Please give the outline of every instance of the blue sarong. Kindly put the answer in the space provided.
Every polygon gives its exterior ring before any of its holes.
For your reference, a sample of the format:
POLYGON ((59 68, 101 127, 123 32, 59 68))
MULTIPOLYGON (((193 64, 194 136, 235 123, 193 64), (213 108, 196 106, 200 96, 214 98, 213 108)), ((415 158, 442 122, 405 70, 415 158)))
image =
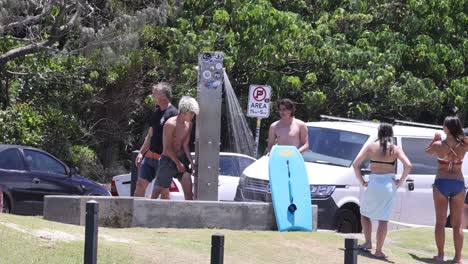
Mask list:
POLYGON ((367 189, 365 189, 360 209, 361 215, 365 216, 373 220, 379 220, 388 221, 392 210, 396 194, 397 187, 394 181, 395 173, 390 173, 386 174, 369 174, 369 180, 367 189))

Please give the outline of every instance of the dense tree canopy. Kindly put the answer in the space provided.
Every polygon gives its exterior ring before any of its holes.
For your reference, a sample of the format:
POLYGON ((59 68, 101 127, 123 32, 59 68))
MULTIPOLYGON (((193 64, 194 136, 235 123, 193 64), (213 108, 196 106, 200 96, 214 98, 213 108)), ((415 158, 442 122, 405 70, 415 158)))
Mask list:
MULTIPOLYGON (((468 110, 468 77, 466 73, 468 58, 468 0, 297 0, 209 1, 205 0, 167 1, 78 0, 74 1, 44 0, 2 0, 0 5, 0 138, 2 143, 28 144, 44 148, 66 160, 84 166, 94 175, 111 175, 122 166, 128 166, 129 152, 141 145, 152 101, 148 98, 150 83, 166 79, 175 85, 175 100, 184 94, 195 95, 197 78, 194 68, 199 51, 217 50, 225 53, 225 65, 241 104, 246 106, 248 84, 267 84, 273 87, 273 100, 288 96, 298 103, 298 118, 314 121, 320 113, 361 119, 392 118, 439 124, 446 115, 457 114, 466 122, 468 110)), ((262 123, 262 135, 266 136, 267 127, 277 116, 274 110, 272 116, 262 123)))

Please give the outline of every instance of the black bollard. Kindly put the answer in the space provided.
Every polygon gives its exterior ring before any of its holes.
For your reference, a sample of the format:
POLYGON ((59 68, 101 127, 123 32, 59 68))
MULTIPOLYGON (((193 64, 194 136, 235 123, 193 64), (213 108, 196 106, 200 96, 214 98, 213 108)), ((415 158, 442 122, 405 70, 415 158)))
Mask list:
POLYGON ((344 263, 347 264, 357 264, 357 239, 346 238, 345 241, 345 256, 344 263))
POLYGON ((139 152, 140 151, 136 150, 132 152, 131 163, 131 177, 130 192, 130 196, 134 196, 135 188, 136 190, 136 185, 138 178, 138 168, 135 163, 136 157, 138 156, 139 152))
POLYGON ((224 252, 224 235, 222 234, 217 233, 213 235, 212 236, 211 258, 211 264, 223 264, 224 252))
POLYGON ((99 204, 99 203, 94 200, 86 202, 86 215, 85 220, 86 218, 85 229, 85 238, 84 259, 84 264, 97 264, 98 229, 99 204))

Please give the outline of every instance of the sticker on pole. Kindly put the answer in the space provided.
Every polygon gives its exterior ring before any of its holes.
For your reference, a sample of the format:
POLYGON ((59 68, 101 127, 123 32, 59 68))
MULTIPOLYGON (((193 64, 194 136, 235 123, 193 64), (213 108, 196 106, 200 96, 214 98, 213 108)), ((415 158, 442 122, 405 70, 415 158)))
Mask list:
POLYGON ((247 115, 250 117, 265 118, 269 117, 270 109, 271 87, 266 85, 250 85, 249 90, 249 97, 247 115))

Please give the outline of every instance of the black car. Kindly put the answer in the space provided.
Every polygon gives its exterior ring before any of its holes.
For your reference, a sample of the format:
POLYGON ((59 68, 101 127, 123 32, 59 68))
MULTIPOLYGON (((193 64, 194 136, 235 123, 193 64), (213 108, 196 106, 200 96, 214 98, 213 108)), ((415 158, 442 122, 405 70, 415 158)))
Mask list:
POLYGON ((79 175, 79 168, 70 168, 61 161, 45 151, 30 147, 15 145, 10 145, 0 144, 0 187, 3 192, 3 212, 28 215, 33 215, 42 214, 44 197, 46 195, 85 195, 110 196, 108 190, 99 184, 79 175))

